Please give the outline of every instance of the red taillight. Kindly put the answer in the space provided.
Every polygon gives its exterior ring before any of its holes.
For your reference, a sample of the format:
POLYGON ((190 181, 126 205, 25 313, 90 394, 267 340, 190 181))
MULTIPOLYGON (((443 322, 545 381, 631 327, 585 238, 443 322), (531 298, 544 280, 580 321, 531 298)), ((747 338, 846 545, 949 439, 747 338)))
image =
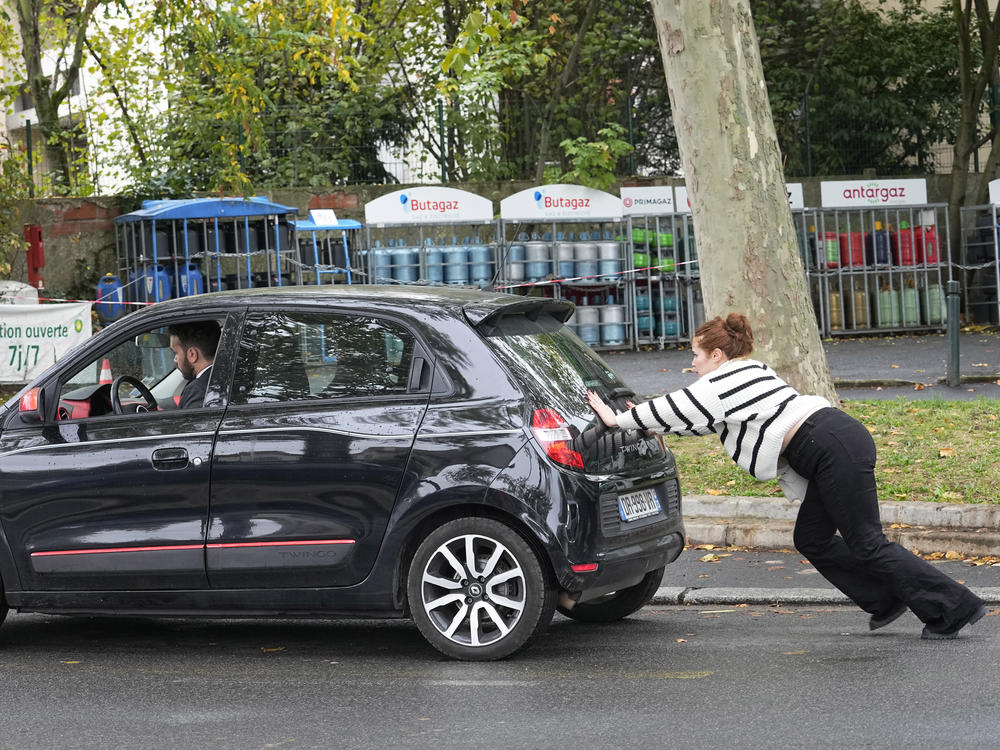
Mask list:
POLYGON ((569 443, 572 439, 572 435, 566 422, 558 413, 551 409, 543 408, 534 411, 532 425, 532 430, 536 438, 551 459, 558 463, 571 468, 583 470, 584 466, 581 454, 569 447, 569 443))
POLYGON ((38 408, 38 403, 40 388, 32 388, 21 396, 19 403, 19 411, 23 413, 26 412, 36 412, 38 408))
POLYGON ((585 563, 583 564, 576 564, 571 566, 572 571, 576 573, 584 573, 595 572, 598 567, 598 563, 585 563))

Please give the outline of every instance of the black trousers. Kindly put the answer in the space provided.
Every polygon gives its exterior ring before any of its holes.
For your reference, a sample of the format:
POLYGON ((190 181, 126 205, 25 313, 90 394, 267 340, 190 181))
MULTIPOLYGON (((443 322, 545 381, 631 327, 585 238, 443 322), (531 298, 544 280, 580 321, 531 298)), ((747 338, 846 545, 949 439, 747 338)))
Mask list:
POLYGON ((874 470, 876 458, 874 441, 863 425, 838 408, 824 408, 811 415, 800 427, 785 450, 785 457, 794 470, 810 482, 798 514, 794 531, 794 545, 823 576, 865 611, 874 614, 884 614, 903 601, 923 622, 935 627, 946 627, 966 617, 984 602, 964 586, 885 536, 880 522, 874 470))

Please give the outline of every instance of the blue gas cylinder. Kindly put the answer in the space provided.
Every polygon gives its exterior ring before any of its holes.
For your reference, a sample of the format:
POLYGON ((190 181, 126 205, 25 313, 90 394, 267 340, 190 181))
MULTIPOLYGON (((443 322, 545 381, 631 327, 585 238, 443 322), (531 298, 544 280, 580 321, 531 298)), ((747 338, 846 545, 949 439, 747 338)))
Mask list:
POLYGON ((468 251, 470 266, 470 276, 473 284, 483 286, 489 283, 493 275, 492 262, 492 255, 489 247, 482 244, 474 244, 469 247, 468 251))
POLYGON ((123 285, 118 277, 108 273, 96 284, 96 302, 95 309, 99 319, 103 323, 110 323, 122 317, 125 312, 123 285))
POLYGON ((453 245, 446 248, 444 252, 446 265, 445 270, 445 280, 447 284, 456 285, 467 285, 469 281, 468 251, 466 247, 461 245, 453 245))
POLYGON ((202 275, 196 264, 190 263, 183 264, 178 268, 175 287, 175 293, 177 297, 182 297, 202 294, 204 291, 204 284, 202 275))
POLYGON ((865 257, 867 264, 872 265, 890 265, 890 237, 888 231, 884 230, 880 221, 876 221, 874 225, 874 231, 870 232, 865 235, 865 257))
POLYGON ((426 279, 430 284, 444 284, 444 254, 443 250, 440 246, 434 245, 432 239, 428 238, 425 241, 425 246, 424 251, 425 255, 426 279))
POLYGON ((392 275, 395 280, 403 282, 416 282, 419 276, 419 254, 417 248, 409 247, 399 247, 392 251, 392 265, 393 263, 392 275))
POLYGON ((148 302, 157 302, 169 299, 171 296, 171 283, 170 276, 166 269, 161 265, 147 266, 144 273, 144 287, 145 300, 148 302))
POLYGON ((392 264, 393 258, 391 249, 381 247, 380 243, 377 243, 375 248, 370 253, 372 283, 379 284, 386 283, 392 279, 392 264))

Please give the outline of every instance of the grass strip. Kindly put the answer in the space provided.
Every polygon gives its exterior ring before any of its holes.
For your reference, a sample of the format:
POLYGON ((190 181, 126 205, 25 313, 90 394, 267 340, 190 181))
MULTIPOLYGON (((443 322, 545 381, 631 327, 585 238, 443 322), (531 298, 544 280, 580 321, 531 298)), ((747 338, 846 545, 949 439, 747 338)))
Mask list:
MULTIPOLYGON (((1000 399, 960 401, 894 399, 844 402, 844 409, 867 427, 877 446, 876 478, 880 500, 932 501, 958 503, 1000 503, 1000 399)), ((758 482, 736 466, 723 449, 715 435, 702 437, 667 437, 666 442, 677 458, 682 489, 685 494, 768 496, 781 494, 776 481, 758 482)))

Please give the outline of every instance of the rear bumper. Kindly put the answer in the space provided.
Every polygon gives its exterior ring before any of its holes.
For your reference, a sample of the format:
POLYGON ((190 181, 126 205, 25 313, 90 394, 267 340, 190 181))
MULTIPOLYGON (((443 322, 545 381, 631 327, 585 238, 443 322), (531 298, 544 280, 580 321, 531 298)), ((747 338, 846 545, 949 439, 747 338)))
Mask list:
POLYGON ((638 584, 648 572, 661 568, 677 559, 684 547, 685 539, 683 524, 680 519, 662 524, 665 528, 656 537, 597 553, 589 560, 570 563, 568 569, 556 572, 560 587, 571 592, 583 592, 582 601, 638 584), (572 565, 596 564, 596 568, 589 572, 575 572, 572 565))

